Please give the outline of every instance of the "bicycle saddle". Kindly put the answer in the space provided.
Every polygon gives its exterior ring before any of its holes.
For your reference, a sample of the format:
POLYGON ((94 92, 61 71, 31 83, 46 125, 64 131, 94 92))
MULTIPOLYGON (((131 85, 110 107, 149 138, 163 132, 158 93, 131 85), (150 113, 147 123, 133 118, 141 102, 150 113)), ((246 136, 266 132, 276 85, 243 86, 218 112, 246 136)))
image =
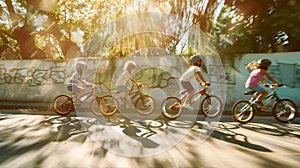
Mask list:
POLYGON ((247 91, 243 93, 245 94, 243 95, 252 95, 257 92, 255 91, 247 91))

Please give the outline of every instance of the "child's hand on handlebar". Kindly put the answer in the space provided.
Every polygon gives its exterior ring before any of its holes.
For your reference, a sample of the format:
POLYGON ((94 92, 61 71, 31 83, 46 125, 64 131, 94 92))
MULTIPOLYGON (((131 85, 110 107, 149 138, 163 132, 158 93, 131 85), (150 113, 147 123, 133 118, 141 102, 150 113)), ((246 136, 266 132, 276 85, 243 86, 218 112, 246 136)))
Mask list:
POLYGON ((138 87, 142 87, 144 85, 142 83, 138 82, 137 85, 138 87))
POLYGON ((209 86, 211 84, 208 82, 203 82, 199 84, 202 85, 204 87, 209 86))

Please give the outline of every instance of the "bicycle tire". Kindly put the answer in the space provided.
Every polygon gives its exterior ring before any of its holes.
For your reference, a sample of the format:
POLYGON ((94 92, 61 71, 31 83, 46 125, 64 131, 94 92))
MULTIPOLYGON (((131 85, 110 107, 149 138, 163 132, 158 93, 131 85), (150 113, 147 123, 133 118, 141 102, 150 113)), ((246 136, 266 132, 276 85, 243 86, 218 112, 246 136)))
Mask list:
POLYGON ((155 107, 155 103, 154 99, 151 96, 147 95, 143 95, 143 96, 138 98, 135 103, 135 107, 138 112, 143 115, 148 115, 152 113, 154 111, 155 107))
POLYGON ((210 95, 206 97, 201 101, 200 108, 201 112, 205 115, 203 116, 211 118, 215 117, 221 113, 222 107, 222 103, 220 99, 216 96, 212 95, 210 95))
POLYGON ((297 111, 297 107, 293 101, 289 99, 278 99, 274 104, 272 108, 272 112, 275 119, 282 123, 288 123, 292 121, 296 116, 297 111))
POLYGON ((71 97, 67 95, 61 95, 57 96, 54 100, 53 104, 53 108, 56 113, 60 115, 66 115, 68 114, 73 110, 74 106, 73 101, 71 97))
POLYGON ((233 115, 233 121, 236 121, 243 124, 250 122, 253 119, 254 115, 254 110, 253 106, 247 101, 244 100, 240 101, 239 101, 234 104, 232 109, 233 115))
POLYGON ((162 114, 167 118, 173 120, 177 118, 180 114, 181 112, 180 107, 181 109, 181 104, 179 99, 176 97, 167 97, 162 103, 162 114))
POLYGON ((99 106, 99 102, 100 104, 101 97, 96 97, 96 99, 92 100, 92 102, 90 104, 90 108, 93 114, 97 116, 101 116, 102 113, 101 113, 99 109, 100 109, 99 106))
MULTIPOLYGON (((117 111, 117 101, 110 95, 105 95, 107 96, 103 96, 100 100, 98 105, 99 107, 99 111, 105 116, 110 116, 116 113, 117 111)), ((99 117, 99 115, 97 112, 96 115, 98 114, 99 117)))

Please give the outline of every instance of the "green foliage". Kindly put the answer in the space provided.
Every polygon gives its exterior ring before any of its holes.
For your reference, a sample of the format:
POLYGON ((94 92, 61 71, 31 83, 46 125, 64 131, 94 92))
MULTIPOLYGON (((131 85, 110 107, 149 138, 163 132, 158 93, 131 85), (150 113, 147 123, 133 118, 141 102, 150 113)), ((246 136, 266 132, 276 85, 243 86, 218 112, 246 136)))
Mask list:
MULTIPOLYGON (((180 27, 173 31, 175 38, 171 39, 160 37, 155 37, 159 44, 164 44, 158 47, 172 46, 172 48, 181 48, 179 53, 173 52, 180 55, 191 54, 198 51, 187 52, 189 48, 193 48, 190 43, 184 41, 183 35, 188 32, 190 27, 196 25, 209 36, 219 52, 224 56, 238 54, 261 52, 277 52, 274 42, 274 37, 278 31, 283 31, 288 34, 290 43, 286 45, 287 51, 300 51, 300 28, 298 23, 300 22, 300 4, 298 0, 266 0, 262 1, 258 0, 249 1, 231 0, 226 0, 224 4, 215 0, 187 0, 189 1, 175 0, 171 1, 165 0, 152 2, 148 1, 106 0, 78 0, 58 1, 59 5, 53 1, 41 0, 0 0, 0 28, 1 34, 0 38, 2 55, 8 50, 21 57, 25 58, 39 51, 38 53, 45 52, 39 55, 48 58, 63 54, 58 58, 67 57, 67 49, 81 46, 85 43, 89 44, 87 50, 90 51, 89 56, 112 56, 119 55, 126 56, 128 51, 123 51, 122 48, 115 46, 109 46, 104 52, 96 51, 97 46, 93 45, 96 40, 101 41, 110 40, 103 36, 92 37, 97 29, 122 16, 134 13, 144 12, 148 12, 154 9, 175 16, 178 22, 182 23, 180 27), (67 42, 68 46, 63 46, 61 42, 67 42), (82 38, 74 35, 82 34, 82 38), (32 46, 25 49, 24 46, 32 46), (26 40, 21 36, 26 36, 26 40)), ((121 44, 113 44, 122 46, 132 42, 128 42, 124 40, 121 44)), ((126 47, 133 47, 130 44, 126 47)), ((147 42, 148 38, 143 40, 147 42)))

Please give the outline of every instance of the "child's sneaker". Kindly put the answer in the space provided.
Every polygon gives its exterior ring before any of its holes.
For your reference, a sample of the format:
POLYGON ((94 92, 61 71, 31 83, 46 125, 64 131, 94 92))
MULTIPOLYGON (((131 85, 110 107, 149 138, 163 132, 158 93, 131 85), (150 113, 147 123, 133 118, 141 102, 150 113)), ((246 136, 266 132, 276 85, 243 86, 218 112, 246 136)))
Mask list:
POLYGON ((189 110, 193 110, 193 107, 189 104, 184 104, 183 107, 189 110))

